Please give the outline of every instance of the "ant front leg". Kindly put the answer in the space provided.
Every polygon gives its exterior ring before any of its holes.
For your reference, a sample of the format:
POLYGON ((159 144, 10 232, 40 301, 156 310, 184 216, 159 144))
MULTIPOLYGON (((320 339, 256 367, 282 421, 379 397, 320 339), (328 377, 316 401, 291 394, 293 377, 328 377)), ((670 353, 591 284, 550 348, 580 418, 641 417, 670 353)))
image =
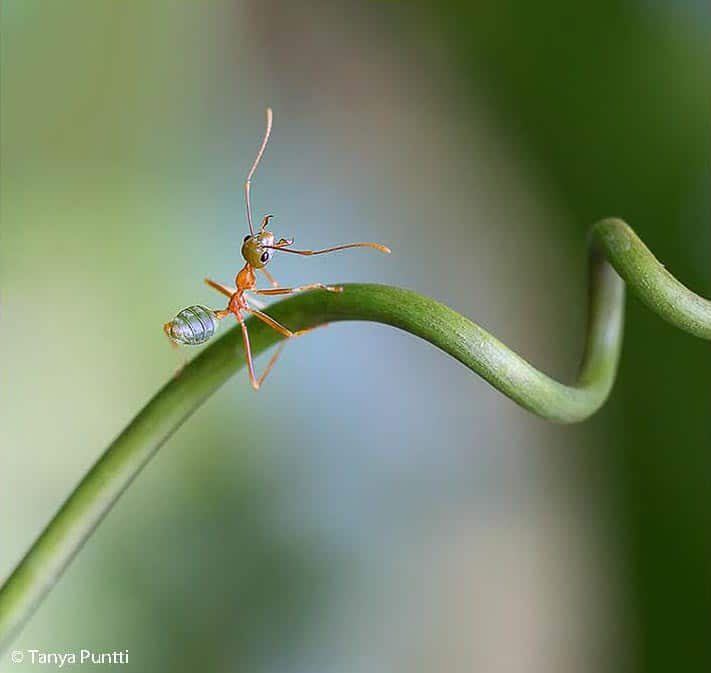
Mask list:
POLYGON ((305 291, 318 289, 330 292, 339 293, 343 292, 343 288, 339 286, 328 286, 321 283, 315 283, 313 284, 290 288, 276 288, 260 290, 256 289, 250 290, 252 293, 264 296, 270 296, 287 295, 305 291))

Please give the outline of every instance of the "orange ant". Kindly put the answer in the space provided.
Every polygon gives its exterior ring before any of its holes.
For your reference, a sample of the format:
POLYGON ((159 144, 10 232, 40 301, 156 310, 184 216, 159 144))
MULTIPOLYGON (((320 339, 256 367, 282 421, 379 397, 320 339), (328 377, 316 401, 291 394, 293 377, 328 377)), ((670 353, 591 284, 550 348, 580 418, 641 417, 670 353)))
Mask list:
POLYGON ((258 234, 254 233, 250 197, 251 181, 267 145, 272 129, 272 109, 267 107, 266 113, 267 121, 265 134, 254 161, 249 171, 244 187, 249 234, 244 237, 241 249, 245 264, 235 278, 235 289, 206 278, 204 282, 230 299, 225 310, 214 311, 206 307, 198 305, 184 309, 171 321, 164 325, 164 331, 173 345, 196 345, 207 342, 215 333, 221 320, 230 314, 234 315, 241 327, 250 382, 254 389, 258 390, 279 356, 285 344, 281 344, 271 358, 262 374, 256 378, 247 327, 242 312, 251 314, 287 338, 300 336, 314 328, 292 331, 258 309, 265 308, 259 301, 245 293, 270 297, 291 294, 309 290, 320 290, 337 293, 342 292, 343 288, 316 283, 290 288, 279 287, 278 283, 265 267, 270 262, 275 250, 305 256, 318 255, 356 247, 369 247, 385 253, 392 252, 385 246, 373 243, 353 243, 315 251, 290 249, 295 240, 282 238, 275 242, 274 234, 267 229, 271 215, 267 215, 263 218, 258 234), (271 285, 271 289, 256 289, 256 273, 257 269, 261 271, 271 285))

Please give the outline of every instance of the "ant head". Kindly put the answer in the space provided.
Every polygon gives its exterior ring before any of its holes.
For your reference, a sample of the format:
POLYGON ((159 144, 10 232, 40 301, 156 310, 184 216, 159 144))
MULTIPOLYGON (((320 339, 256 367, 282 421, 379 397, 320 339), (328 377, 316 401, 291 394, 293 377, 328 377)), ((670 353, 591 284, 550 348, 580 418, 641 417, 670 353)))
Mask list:
POLYGON ((271 259, 276 249, 293 244, 293 240, 289 239, 280 239, 275 245, 275 238, 273 233, 265 229, 272 215, 266 215, 262 223, 259 233, 253 235, 249 234, 244 237, 241 252, 244 259, 251 266, 258 269, 266 266, 271 259))
POLYGON ((245 236, 241 250, 242 255, 247 263, 255 268, 264 268, 270 261, 274 251, 264 246, 274 246, 274 237, 273 233, 266 231, 260 231, 258 234, 245 236))

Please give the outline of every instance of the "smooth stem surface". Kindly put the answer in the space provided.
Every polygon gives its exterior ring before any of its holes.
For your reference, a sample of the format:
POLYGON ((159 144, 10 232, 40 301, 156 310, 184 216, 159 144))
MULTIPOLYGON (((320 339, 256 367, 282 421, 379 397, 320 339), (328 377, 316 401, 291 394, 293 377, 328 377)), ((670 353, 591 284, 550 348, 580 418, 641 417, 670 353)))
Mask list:
MULTIPOLYGON (((438 302, 407 290, 384 286, 359 284, 345 285, 342 295, 317 291, 296 295, 269 307, 269 314, 293 330, 344 320, 372 321, 392 325, 422 338, 456 358, 518 404, 548 420, 567 423, 586 419, 604 403, 614 382, 622 340, 625 281, 646 305, 668 322, 698 337, 711 340, 711 303, 687 289, 665 270, 631 229, 621 220, 607 219, 594 226, 591 233, 589 301, 587 340, 577 382, 569 387, 548 377, 469 319, 438 302)), ((63 505, 0 590, 0 649, 7 646, 111 507, 157 450, 198 406, 245 363, 240 331, 234 327, 186 366, 182 373, 164 386, 107 449, 63 505)), ((255 356, 283 337, 263 323, 252 319, 248 323, 255 356)))

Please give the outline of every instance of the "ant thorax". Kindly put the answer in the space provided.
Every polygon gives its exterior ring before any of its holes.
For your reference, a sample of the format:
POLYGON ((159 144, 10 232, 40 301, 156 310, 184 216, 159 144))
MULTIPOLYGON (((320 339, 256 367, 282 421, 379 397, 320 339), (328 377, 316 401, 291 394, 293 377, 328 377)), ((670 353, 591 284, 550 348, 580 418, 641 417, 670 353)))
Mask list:
POLYGON ((248 261, 244 267, 240 270, 235 279, 235 284, 238 290, 245 290, 254 288, 256 285, 256 277, 253 268, 248 261))

